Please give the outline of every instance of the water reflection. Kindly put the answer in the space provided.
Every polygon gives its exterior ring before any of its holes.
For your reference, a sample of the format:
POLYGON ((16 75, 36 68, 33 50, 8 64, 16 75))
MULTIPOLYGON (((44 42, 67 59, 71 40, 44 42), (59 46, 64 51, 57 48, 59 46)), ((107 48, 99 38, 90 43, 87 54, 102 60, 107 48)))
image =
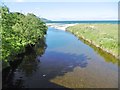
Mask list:
POLYGON ((79 67, 83 68, 87 67, 88 63, 87 64, 88 57, 83 54, 78 55, 74 54, 60 52, 56 52, 48 51, 41 57, 41 62, 39 64, 39 70, 38 68, 36 72, 32 74, 31 78, 29 80, 29 77, 25 77, 25 83, 26 83, 25 87, 34 88, 32 87, 39 88, 65 88, 65 87, 54 83, 50 81, 52 79, 56 77, 57 76, 62 76, 66 74, 67 72, 71 72, 75 69, 74 68, 78 66, 79 67))
POLYGON ((32 75, 33 72, 37 70, 38 67, 37 66, 38 64, 36 60, 36 54, 35 53, 31 53, 31 54, 25 56, 23 60, 23 61, 19 67, 19 70, 22 70, 20 71, 25 73, 25 76, 29 76, 32 75))
POLYGON ((48 31, 47 41, 46 39, 47 46, 46 47, 45 40, 41 41, 32 48, 27 46, 27 50, 23 58, 18 60, 17 63, 19 60, 19 64, 15 67, 14 65, 5 72, 3 74, 3 87, 6 88, 12 87, 12 88, 16 87, 20 87, 20 88, 24 87, 29 88, 55 88, 76 87, 78 88, 83 86, 84 83, 84 87, 89 87, 87 88, 94 87, 117 87, 117 78, 118 80, 117 73, 117 69, 116 65, 112 64, 108 64, 107 61, 104 62, 106 59, 111 62, 114 63, 111 59, 110 57, 104 57, 105 54, 102 55, 102 51, 100 56, 94 52, 94 50, 81 42, 74 37, 70 34, 63 31, 58 31, 54 29, 52 29, 48 31), (100 57, 103 56, 104 58, 100 57))
POLYGON ((70 68, 74 68, 74 67, 78 66, 82 68, 83 68, 87 67, 88 63, 88 57, 84 54, 80 54, 68 53, 62 52, 52 51, 48 51, 44 54, 46 55, 41 58, 43 61, 45 59, 44 63, 45 62, 53 62, 50 64, 57 64, 53 66, 59 65, 58 66, 60 65, 66 67, 70 68), (47 58, 46 56, 47 54, 47 58))
POLYGON ((11 67, 9 67, 3 70, 2 73, 2 83, 3 81, 2 87, 5 88, 20 88, 24 87, 24 82, 23 78, 26 76, 27 77, 32 76, 33 72, 35 72, 38 68, 38 61, 36 59, 39 54, 40 57, 43 53, 44 55, 45 50, 47 46, 45 42, 45 39, 39 40, 39 43, 38 43, 34 46, 33 47, 29 46, 26 47, 26 51, 25 53, 18 55, 20 56, 15 59, 17 60, 12 60, 15 62, 11 62, 11 67), (16 72, 20 72, 24 73, 24 76, 22 76, 18 73, 16 72), (17 78, 14 77, 18 76, 17 77, 17 78))
POLYGON ((84 40, 80 38, 80 40, 84 42, 86 44, 92 47, 94 50, 95 51, 99 54, 100 54, 100 57, 101 55, 104 59, 106 63, 107 61, 109 64, 109 62, 117 65, 120 66, 120 64, 117 62, 120 60, 118 60, 114 57, 108 53, 105 52, 99 48, 96 47, 84 40))

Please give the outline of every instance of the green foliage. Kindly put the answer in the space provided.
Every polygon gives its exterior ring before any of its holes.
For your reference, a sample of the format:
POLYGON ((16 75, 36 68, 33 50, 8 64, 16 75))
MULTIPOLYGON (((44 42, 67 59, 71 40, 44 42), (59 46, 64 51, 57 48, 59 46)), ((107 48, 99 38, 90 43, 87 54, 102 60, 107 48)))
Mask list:
POLYGON ((0 6, 0 13, 2 18, 1 19, 1 27, 2 31, 0 31, 0 32, 2 36, 2 60, 7 61, 8 61, 11 56, 14 55, 15 55, 19 53, 24 52, 26 46, 32 44, 34 45, 38 40, 44 38, 45 33, 46 35, 47 28, 44 22, 39 18, 33 14, 31 12, 31 14, 29 13, 26 15, 23 14, 18 12, 9 12, 9 9, 5 6, 0 6))
POLYGON ((116 56, 118 56, 118 28, 117 24, 79 24, 77 25, 68 27, 67 30, 68 31, 69 31, 74 34, 78 37, 83 37, 88 40, 95 44, 96 45, 100 47, 104 50, 111 53, 112 54, 116 56))

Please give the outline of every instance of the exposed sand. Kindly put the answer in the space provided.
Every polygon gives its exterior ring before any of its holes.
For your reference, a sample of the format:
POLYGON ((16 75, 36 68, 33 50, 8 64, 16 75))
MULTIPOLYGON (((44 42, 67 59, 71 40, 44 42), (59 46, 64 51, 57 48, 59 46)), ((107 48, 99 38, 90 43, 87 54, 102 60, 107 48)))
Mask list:
POLYGON ((77 25, 75 24, 63 24, 51 23, 50 23, 45 24, 49 27, 51 27, 61 30, 66 31, 66 29, 67 27, 77 25))

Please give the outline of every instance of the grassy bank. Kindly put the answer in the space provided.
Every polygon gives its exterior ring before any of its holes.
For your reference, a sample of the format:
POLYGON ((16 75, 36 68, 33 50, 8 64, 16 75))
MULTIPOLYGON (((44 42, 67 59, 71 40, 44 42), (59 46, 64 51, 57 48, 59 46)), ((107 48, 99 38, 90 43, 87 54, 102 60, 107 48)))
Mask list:
POLYGON ((118 58, 118 25, 116 24, 76 24, 78 25, 71 26, 67 28, 67 32, 68 31, 72 33, 79 38, 81 38, 85 40, 89 43, 95 46, 96 47, 97 47, 110 54, 117 58, 118 58))

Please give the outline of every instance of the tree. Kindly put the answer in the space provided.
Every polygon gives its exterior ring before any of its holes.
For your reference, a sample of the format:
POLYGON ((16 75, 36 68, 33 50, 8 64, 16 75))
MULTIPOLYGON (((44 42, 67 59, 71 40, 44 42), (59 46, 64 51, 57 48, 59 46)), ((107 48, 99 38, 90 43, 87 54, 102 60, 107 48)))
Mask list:
POLYGON ((10 12, 8 8, 5 6, 1 6, 0 11, 1 11, 0 13, 2 18, 1 20, 1 24, 2 28, 1 26, 2 31, 0 32, 2 35, 2 60, 6 61, 6 62, 10 60, 11 57, 17 54, 21 53, 25 51, 25 47, 28 45, 29 45, 33 44, 34 46, 37 41, 38 40, 44 38, 45 35, 47 30, 47 27, 43 21, 38 17, 31 13, 29 13, 26 15, 23 14, 18 12, 10 12))

